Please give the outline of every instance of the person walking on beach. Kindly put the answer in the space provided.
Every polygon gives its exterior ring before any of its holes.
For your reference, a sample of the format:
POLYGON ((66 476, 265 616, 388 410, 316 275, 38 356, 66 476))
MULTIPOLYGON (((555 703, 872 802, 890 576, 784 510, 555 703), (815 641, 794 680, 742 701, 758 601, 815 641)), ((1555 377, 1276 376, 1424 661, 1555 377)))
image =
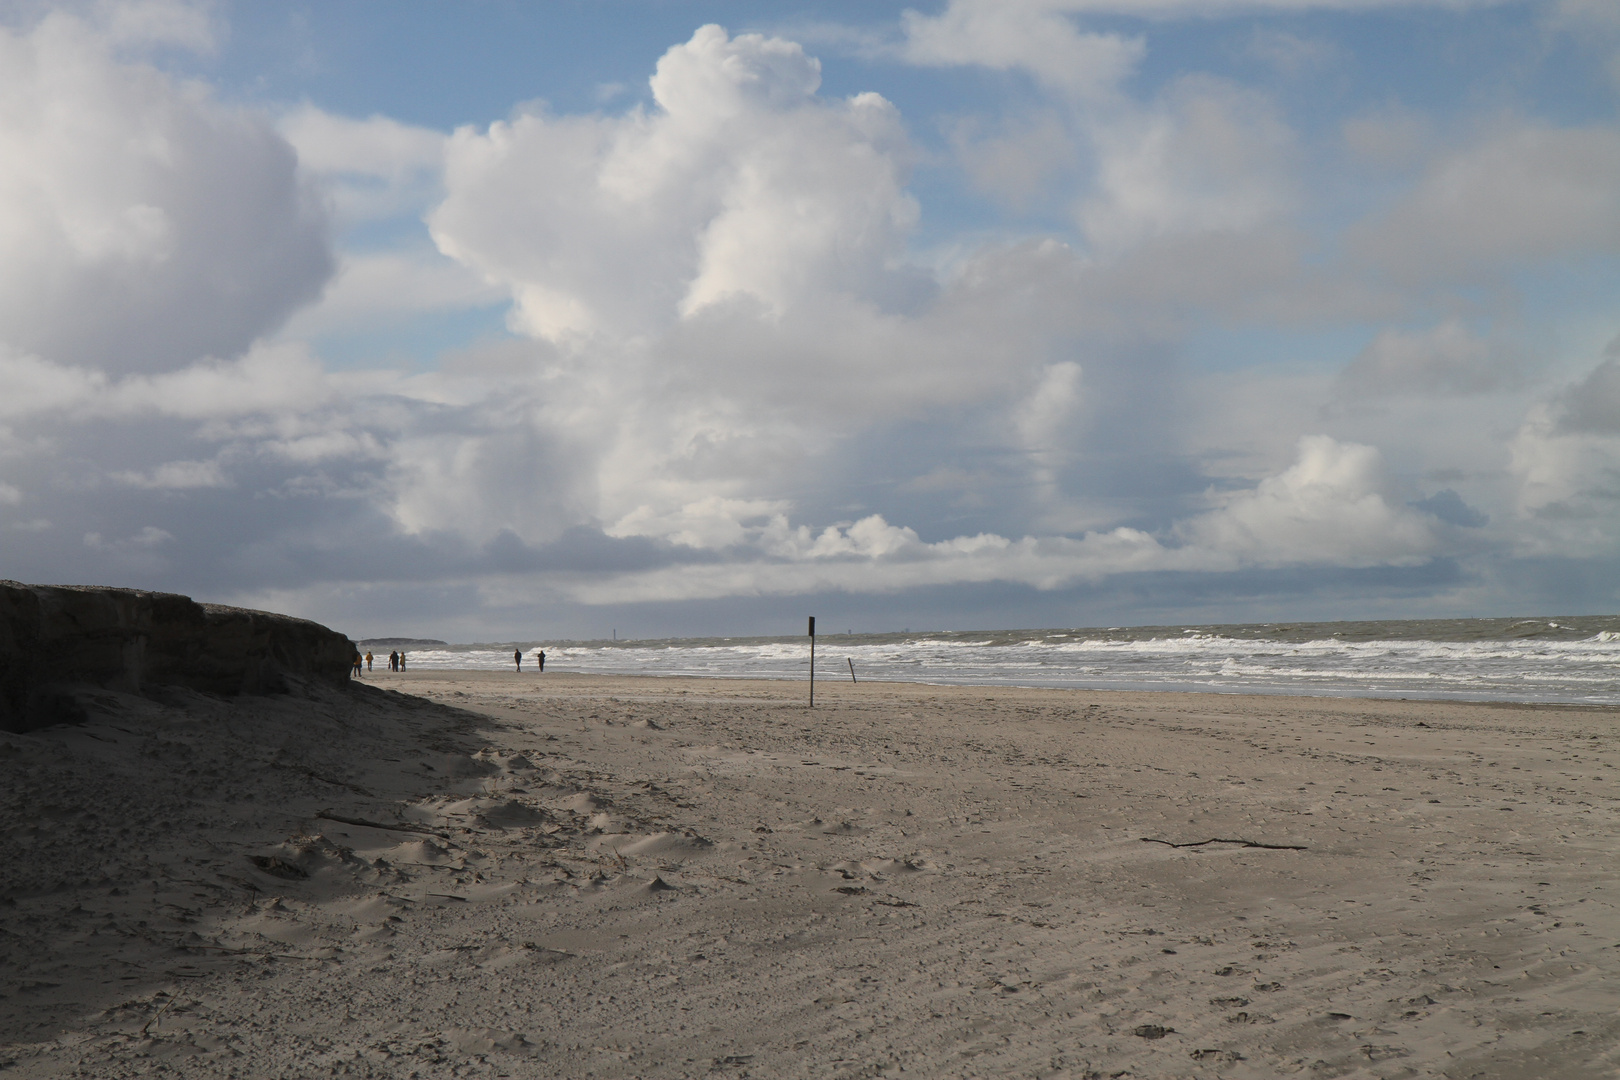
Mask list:
POLYGON ((404 651, 399 652, 399 670, 403 673, 406 669, 406 655, 404 651))
POLYGON ((389 669, 391 672, 399 670, 399 654, 397 650, 393 650, 390 654, 389 661, 389 669))
POLYGON ((372 670, 373 658, 372 651, 368 650, 365 655, 366 670, 368 673, 372 670))
POLYGON ((362 673, 363 658, 359 651, 355 649, 352 659, 352 677, 360 677, 362 673))
POLYGON ((520 649, 514 651, 514 659, 517 672, 521 673, 522 653, 520 649))
POLYGON ((537 655, 537 660, 539 672, 543 673, 546 656, 544 650, 540 650, 537 655))

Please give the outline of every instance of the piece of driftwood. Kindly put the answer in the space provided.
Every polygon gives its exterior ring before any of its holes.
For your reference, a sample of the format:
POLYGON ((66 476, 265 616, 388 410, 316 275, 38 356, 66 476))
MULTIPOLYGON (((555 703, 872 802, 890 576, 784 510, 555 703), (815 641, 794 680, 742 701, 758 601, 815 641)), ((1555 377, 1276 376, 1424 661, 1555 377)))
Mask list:
POLYGON ((332 814, 330 811, 323 811, 313 815, 316 819, 332 821, 357 826, 375 828, 385 830, 415 833, 433 836, 451 842, 449 835, 424 827, 404 822, 390 824, 332 814))
POLYGON ((1212 844, 1232 844, 1250 848, 1274 850, 1309 850, 1305 845, 1273 844, 1242 839, 1212 838, 1200 841, 1179 843, 1158 838, 1142 837, 1141 841, 1161 844, 1175 848, 1197 847, 1212 844))

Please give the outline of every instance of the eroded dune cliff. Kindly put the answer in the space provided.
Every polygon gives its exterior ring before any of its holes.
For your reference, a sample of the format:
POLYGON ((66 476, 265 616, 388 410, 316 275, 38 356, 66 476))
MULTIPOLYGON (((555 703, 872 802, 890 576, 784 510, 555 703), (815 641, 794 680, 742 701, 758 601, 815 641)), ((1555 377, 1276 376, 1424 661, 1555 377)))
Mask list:
POLYGON ((270 613, 196 602, 182 595, 98 586, 42 586, 0 580, 0 730, 22 731, 83 718, 82 691, 92 688, 139 692, 162 686, 181 686, 214 694, 266 694, 284 690, 287 676, 339 685, 348 680, 353 647, 345 636, 311 621, 270 613))

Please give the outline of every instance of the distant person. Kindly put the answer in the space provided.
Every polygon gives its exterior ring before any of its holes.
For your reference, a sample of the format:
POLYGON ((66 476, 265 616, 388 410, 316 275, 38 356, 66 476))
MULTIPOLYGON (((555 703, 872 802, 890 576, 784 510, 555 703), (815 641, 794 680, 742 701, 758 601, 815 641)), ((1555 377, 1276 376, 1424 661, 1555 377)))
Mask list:
POLYGON ((516 666, 516 670, 520 673, 521 671, 522 653, 520 649, 514 651, 514 659, 516 666))
POLYGON ((363 657, 357 649, 353 654, 352 661, 352 673, 353 677, 361 677, 362 671, 363 657))
POLYGON ((401 651, 399 655, 399 670, 403 673, 406 669, 406 655, 404 651, 401 651))
POLYGON ((537 660, 539 672, 543 674, 546 656, 544 650, 540 650, 537 655, 537 660))
POLYGON ((366 670, 368 673, 372 671, 373 657, 372 651, 368 650, 365 655, 366 670))
POLYGON ((393 650, 390 654, 389 661, 389 670, 392 672, 398 671, 400 662, 399 654, 397 650, 393 650))

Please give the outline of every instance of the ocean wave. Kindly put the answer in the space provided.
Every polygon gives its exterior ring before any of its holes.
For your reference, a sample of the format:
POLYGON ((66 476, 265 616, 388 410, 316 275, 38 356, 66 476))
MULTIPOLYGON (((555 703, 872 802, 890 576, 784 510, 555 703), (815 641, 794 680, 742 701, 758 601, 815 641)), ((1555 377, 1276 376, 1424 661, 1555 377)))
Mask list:
MULTIPOLYGON (((952 683, 1483 699, 1620 704, 1620 617, 1557 618, 1322 624, 1254 624, 1221 626, 914 633, 882 635, 825 635, 817 641, 818 678, 847 678, 850 663, 862 679, 952 683)), ((548 671, 801 679, 807 675, 811 643, 802 637, 547 643, 548 671)), ((536 643, 508 643, 426 649, 411 653, 411 668, 511 669, 514 647, 532 656, 536 643)))

